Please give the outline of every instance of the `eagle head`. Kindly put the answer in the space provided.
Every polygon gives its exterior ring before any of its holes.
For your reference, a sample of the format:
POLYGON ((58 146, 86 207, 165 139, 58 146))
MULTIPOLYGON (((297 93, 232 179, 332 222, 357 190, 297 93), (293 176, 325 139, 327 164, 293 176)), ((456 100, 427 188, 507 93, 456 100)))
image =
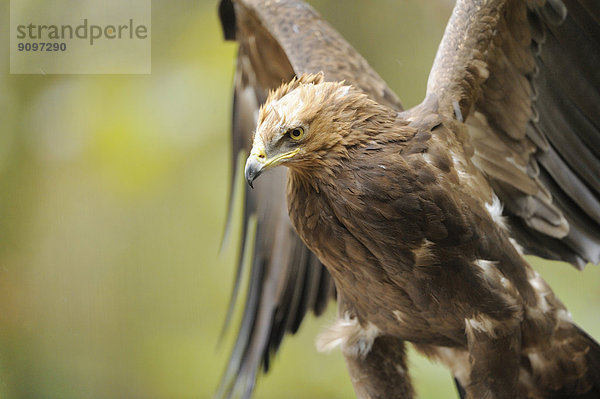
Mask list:
POLYGON ((363 92, 341 82, 325 82, 322 72, 318 74, 304 74, 283 85, 271 92, 259 112, 257 128, 254 135, 252 151, 246 162, 245 171, 246 180, 251 187, 254 180, 264 171, 278 165, 285 165, 289 167, 308 167, 318 159, 322 158, 336 146, 349 132, 356 115, 355 109, 367 98, 363 92))

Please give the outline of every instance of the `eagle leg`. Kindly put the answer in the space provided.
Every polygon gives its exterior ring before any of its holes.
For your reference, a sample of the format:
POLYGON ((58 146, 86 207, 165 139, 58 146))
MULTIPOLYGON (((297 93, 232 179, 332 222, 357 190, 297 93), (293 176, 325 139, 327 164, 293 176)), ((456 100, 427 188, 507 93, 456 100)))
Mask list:
POLYGON ((511 320, 504 320, 499 322, 494 329, 485 329, 474 323, 466 323, 467 342, 471 366, 469 382, 466 386, 466 398, 471 399, 485 398, 490 399, 513 399, 517 397, 521 346, 521 332, 518 322, 511 320))
POLYGON ((378 336, 374 340, 370 350, 365 354, 348 351, 343 351, 354 389, 358 399, 377 398, 399 398, 408 399, 413 398, 414 394, 406 364, 406 351, 404 341, 396 337, 388 336, 378 336))

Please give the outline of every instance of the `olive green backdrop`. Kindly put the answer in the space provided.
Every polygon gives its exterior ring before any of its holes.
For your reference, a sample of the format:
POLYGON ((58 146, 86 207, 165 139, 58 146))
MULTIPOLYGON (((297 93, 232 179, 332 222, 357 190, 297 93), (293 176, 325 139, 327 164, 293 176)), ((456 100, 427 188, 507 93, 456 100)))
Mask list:
MULTIPOLYGON (((230 172, 229 123, 235 44, 223 42, 216 15, 216 1, 153 1, 152 42, 152 75, 144 76, 9 75, 8 70, 8 1, 1 0, 0 13, 0 398, 209 398, 213 394, 231 347, 234 330, 217 346, 231 285, 238 243, 234 236, 218 254, 224 225, 230 172)), ((451 1, 432 0, 324 1, 311 2, 359 50, 399 95, 406 107, 416 104, 423 96, 427 75, 451 7, 451 1)), ((352 398, 352 390, 340 354, 317 354, 313 344, 316 333, 335 317, 333 305, 321 320, 309 318, 296 337, 286 339, 270 376, 260 379, 256 398, 352 398)), ((600 339, 600 268, 591 266, 580 274, 566 264, 533 262, 571 309, 575 319, 595 337, 600 339)), ((448 373, 415 355, 411 357, 412 373, 421 398, 455 398, 448 373)))

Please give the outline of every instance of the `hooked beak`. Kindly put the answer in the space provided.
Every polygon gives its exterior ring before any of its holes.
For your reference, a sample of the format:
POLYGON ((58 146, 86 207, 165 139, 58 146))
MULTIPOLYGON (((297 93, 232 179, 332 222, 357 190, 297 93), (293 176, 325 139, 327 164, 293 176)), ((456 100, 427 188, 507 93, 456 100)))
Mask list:
POLYGON ((245 167, 245 178, 249 186, 253 189, 253 181, 264 171, 280 164, 285 160, 291 158, 299 152, 299 148, 283 154, 278 155, 272 158, 268 159, 263 148, 253 148, 251 153, 247 160, 245 167))
POLYGON ((263 157, 262 159, 251 154, 248 158, 245 167, 245 178, 249 186, 253 189, 253 182, 262 172, 265 164, 263 157))

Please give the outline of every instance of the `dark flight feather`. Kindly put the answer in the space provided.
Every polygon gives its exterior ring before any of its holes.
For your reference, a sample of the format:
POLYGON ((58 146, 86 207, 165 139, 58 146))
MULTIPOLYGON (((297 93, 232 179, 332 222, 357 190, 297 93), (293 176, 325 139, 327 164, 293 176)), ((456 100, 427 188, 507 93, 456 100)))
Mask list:
MULTIPOLYGON (((295 234, 289 221, 285 199, 285 175, 283 171, 275 171, 269 181, 259 182, 260 190, 245 189, 244 210, 242 229, 243 253, 254 253, 250 262, 239 261, 225 326, 229 326, 244 273, 244 266, 249 264, 250 274, 241 324, 228 366, 217 395, 226 398, 238 393, 247 398, 251 394, 259 369, 268 370, 271 356, 276 352, 285 334, 296 332, 306 313, 311 309, 317 316, 322 313, 335 292, 331 278, 315 256, 309 251, 295 234), (256 217, 256 225, 247 223, 256 217)), ((225 38, 239 42, 234 94, 232 132, 232 171, 238 171, 240 154, 248 155, 259 106, 264 102, 268 91, 291 79, 294 75, 309 72, 324 72, 327 80, 345 80, 363 89, 379 101, 400 110, 400 101, 360 55, 309 6, 300 1, 285 1, 266 3, 259 1, 239 1, 223 0, 218 7, 225 38), (349 65, 341 65, 334 60, 350 56, 355 62, 349 65)), ((235 200, 231 197, 230 210, 235 200)), ((235 182, 232 178, 232 193, 235 182)))

